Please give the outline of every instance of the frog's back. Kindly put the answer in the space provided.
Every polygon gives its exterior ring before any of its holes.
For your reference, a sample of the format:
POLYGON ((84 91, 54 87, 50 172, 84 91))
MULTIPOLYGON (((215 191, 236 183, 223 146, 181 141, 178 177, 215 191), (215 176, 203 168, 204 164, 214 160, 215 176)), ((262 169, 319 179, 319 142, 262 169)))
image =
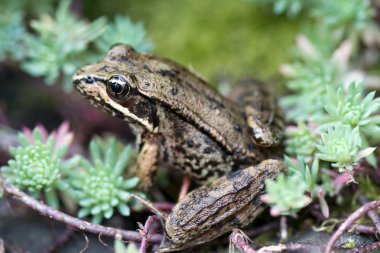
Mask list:
POLYGON ((244 111, 229 100, 224 98, 213 89, 201 78, 184 67, 169 60, 151 55, 138 53, 127 46, 123 47, 127 47, 124 51, 125 55, 122 69, 126 70, 127 74, 133 75, 139 90, 142 94, 166 106, 176 114, 195 125, 201 130, 210 136, 230 153, 246 156, 256 156, 251 152, 253 149, 253 144, 250 139, 245 119, 244 111))

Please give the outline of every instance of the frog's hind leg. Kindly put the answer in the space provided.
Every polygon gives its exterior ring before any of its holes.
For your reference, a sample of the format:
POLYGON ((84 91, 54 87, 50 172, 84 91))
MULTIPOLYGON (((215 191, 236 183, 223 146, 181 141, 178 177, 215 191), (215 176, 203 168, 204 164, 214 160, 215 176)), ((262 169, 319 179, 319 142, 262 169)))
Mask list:
POLYGON ((267 92, 264 87, 264 84, 252 79, 248 79, 240 82, 238 86, 237 94, 235 97, 240 104, 244 109, 245 114, 248 126, 251 130, 251 138, 256 145, 264 147, 272 147, 278 145, 283 137, 284 127, 284 120, 283 113, 277 105, 274 97, 267 92))

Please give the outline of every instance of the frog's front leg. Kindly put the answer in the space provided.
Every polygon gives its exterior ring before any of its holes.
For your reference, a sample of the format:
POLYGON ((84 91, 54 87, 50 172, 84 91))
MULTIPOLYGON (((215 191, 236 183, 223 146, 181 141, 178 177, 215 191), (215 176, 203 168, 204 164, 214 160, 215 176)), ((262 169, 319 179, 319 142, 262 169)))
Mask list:
POLYGON ((240 91, 237 100, 244 108, 247 123, 252 132, 251 137, 254 143, 259 146, 266 147, 270 147, 278 145, 283 136, 284 130, 284 120, 282 112, 276 103, 275 98, 264 89, 264 84, 254 80, 245 80, 239 84, 240 91))
POLYGON ((191 192, 178 203, 168 217, 165 223, 166 240, 161 246, 158 252, 168 252, 182 249, 210 241, 235 228, 246 226, 265 209, 265 205, 259 197, 265 192, 265 179, 274 179, 281 171, 285 170, 285 166, 283 162, 279 160, 265 160, 256 166, 252 166, 242 170, 237 171, 228 176, 223 177, 215 181, 210 185, 198 188, 191 192))
POLYGON ((155 174, 157 170, 160 159, 161 150, 162 148, 160 142, 154 139, 149 139, 151 140, 145 141, 139 152, 137 160, 137 167, 136 176, 140 178, 140 183, 139 187, 143 190, 147 191, 152 187, 153 183, 153 179, 155 174))

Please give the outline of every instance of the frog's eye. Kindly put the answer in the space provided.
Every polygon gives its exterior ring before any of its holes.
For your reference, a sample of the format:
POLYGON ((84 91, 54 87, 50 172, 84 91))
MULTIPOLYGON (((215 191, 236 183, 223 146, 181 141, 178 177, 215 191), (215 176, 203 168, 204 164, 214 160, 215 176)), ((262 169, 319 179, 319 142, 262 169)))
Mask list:
POLYGON ((130 90, 130 86, 123 76, 119 75, 112 75, 107 82, 107 90, 109 94, 116 98, 120 98, 125 96, 129 94, 130 90))

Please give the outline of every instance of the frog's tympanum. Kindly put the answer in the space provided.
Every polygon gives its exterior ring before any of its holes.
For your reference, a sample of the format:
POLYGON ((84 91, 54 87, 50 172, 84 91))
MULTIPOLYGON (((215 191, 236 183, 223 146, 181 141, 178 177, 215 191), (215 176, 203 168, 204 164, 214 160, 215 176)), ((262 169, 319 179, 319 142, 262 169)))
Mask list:
POLYGON ((241 82, 231 100, 220 95, 201 78, 184 67, 172 61, 149 54, 138 53, 129 45, 115 45, 104 60, 84 67, 78 70, 73 79, 76 89, 94 105, 128 122, 138 138, 139 155, 137 160, 138 172, 144 187, 149 188, 152 183, 151 179, 158 165, 180 170, 199 183, 205 184, 191 192, 178 203, 165 221, 165 230, 166 238, 158 252, 175 251, 209 241, 235 228, 247 225, 265 208, 260 198, 264 192, 265 178, 275 178, 284 168, 283 162, 276 159, 270 159, 273 155, 271 150, 280 142, 283 132, 283 121, 280 112, 271 96, 263 90, 258 82, 251 80, 241 82))

